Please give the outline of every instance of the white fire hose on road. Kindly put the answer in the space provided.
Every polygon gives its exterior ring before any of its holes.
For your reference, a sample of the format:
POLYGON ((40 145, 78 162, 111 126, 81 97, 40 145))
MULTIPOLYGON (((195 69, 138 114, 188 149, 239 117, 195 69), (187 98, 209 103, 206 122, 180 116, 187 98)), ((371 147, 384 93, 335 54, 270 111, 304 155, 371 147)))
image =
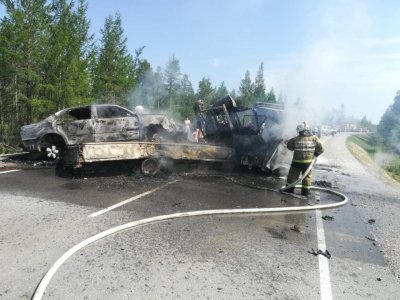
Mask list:
MULTIPOLYGON (((211 215, 255 214, 290 213, 297 213, 318 210, 331 209, 340 207, 344 205, 348 202, 348 198, 342 193, 325 188, 312 186, 311 189, 326 192, 338 196, 342 200, 339 202, 321 205, 288 207, 260 208, 227 209, 207 210, 184 212, 158 216, 142 219, 117 226, 97 234, 87 239, 72 247, 60 257, 46 273, 39 283, 31 299, 36 300, 42 299, 43 296, 50 281, 59 268, 74 254, 83 248, 103 238, 121 231, 136 227, 150 224, 167 220, 189 217, 211 215)), ((310 166, 302 177, 295 182, 285 187, 281 188, 281 192, 292 187, 302 187, 295 185, 308 174, 316 160, 314 159, 310 166)), ((279 191, 266 188, 268 190, 279 192, 279 191)))

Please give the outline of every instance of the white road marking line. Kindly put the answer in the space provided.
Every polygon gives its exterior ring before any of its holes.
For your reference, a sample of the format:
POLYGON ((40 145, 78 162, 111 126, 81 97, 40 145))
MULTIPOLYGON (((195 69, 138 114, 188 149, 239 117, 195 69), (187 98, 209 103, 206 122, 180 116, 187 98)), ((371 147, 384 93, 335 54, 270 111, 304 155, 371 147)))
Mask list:
POLYGON ((165 187, 178 181, 179 180, 176 180, 169 182, 166 184, 151 190, 138 195, 118 203, 114 205, 108 207, 97 212, 90 214, 89 217, 96 217, 109 211, 124 205, 131 202, 148 195, 161 189, 165 187))
MULTIPOLYGON (((328 258, 322 255, 318 255, 319 264, 320 282, 320 294, 322 300, 332 300, 332 293, 330 275, 329 266, 329 262, 328 258)), ((325 236, 322 218, 321 210, 316 210, 316 223, 317 231, 318 249, 325 251, 326 249, 325 236)), ((318 191, 315 195, 317 201, 321 200, 320 199, 320 193, 318 191)))
POLYGON ((20 171, 20 169, 17 169, 13 170, 1 171, 0 174, 8 173, 13 172, 20 171))

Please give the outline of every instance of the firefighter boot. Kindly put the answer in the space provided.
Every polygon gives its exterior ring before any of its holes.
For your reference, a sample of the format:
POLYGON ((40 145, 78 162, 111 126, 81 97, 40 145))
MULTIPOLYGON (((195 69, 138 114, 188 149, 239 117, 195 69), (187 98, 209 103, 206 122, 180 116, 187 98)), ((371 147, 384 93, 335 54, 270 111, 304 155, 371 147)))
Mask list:
POLYGON ((309 189, 306 189, 302 188, 301 195, 307 197, 309 197, 310 193, 309 189))
POLYGON ((283 191, 286 193, 294 193, 294 189, 296 188, 293 187, 285 190, 283 191))

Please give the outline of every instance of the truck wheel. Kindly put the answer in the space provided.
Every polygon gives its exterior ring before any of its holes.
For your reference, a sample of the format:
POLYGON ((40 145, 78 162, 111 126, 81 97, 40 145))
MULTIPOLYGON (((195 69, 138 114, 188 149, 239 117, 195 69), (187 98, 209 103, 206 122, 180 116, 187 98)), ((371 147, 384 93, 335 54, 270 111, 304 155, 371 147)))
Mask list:
POLYGON ((160 170, 160 163, 157 159, 151 158, 144 160, 141 165, 141 170, 143 174, 148 175, 153 175, 157 174, 160 170))

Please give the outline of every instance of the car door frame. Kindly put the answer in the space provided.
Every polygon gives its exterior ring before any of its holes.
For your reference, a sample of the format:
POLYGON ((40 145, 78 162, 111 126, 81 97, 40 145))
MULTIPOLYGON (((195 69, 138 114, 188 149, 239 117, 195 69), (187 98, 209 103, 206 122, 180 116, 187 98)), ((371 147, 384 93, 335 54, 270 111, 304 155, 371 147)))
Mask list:
POLYGON ((57 132, 59 132, 64 138, 68 146, 69 145, 78 145, 87 142, 93 142, 94 138, 93 115, 91 106, 83 106, 81 107, 75 107, 67 109, 57 116, 53 123, 53 126, 57 132), (71 112, 85 109, 89 109, 90 113, 89 118, 77 118, 74 120, 68 118, 76 118, 71 112))
POLYGON ((124 141, 140 140, 140 133, 141 129, 140 122, 138 115, 118 105, 95 105, 93 110, 94 132, 94 142, 101 142, 124 141), (110 117, 107 117, 105 113, 100 110, 106 109, 118 111, 118 113, 110 112, 110 117))

